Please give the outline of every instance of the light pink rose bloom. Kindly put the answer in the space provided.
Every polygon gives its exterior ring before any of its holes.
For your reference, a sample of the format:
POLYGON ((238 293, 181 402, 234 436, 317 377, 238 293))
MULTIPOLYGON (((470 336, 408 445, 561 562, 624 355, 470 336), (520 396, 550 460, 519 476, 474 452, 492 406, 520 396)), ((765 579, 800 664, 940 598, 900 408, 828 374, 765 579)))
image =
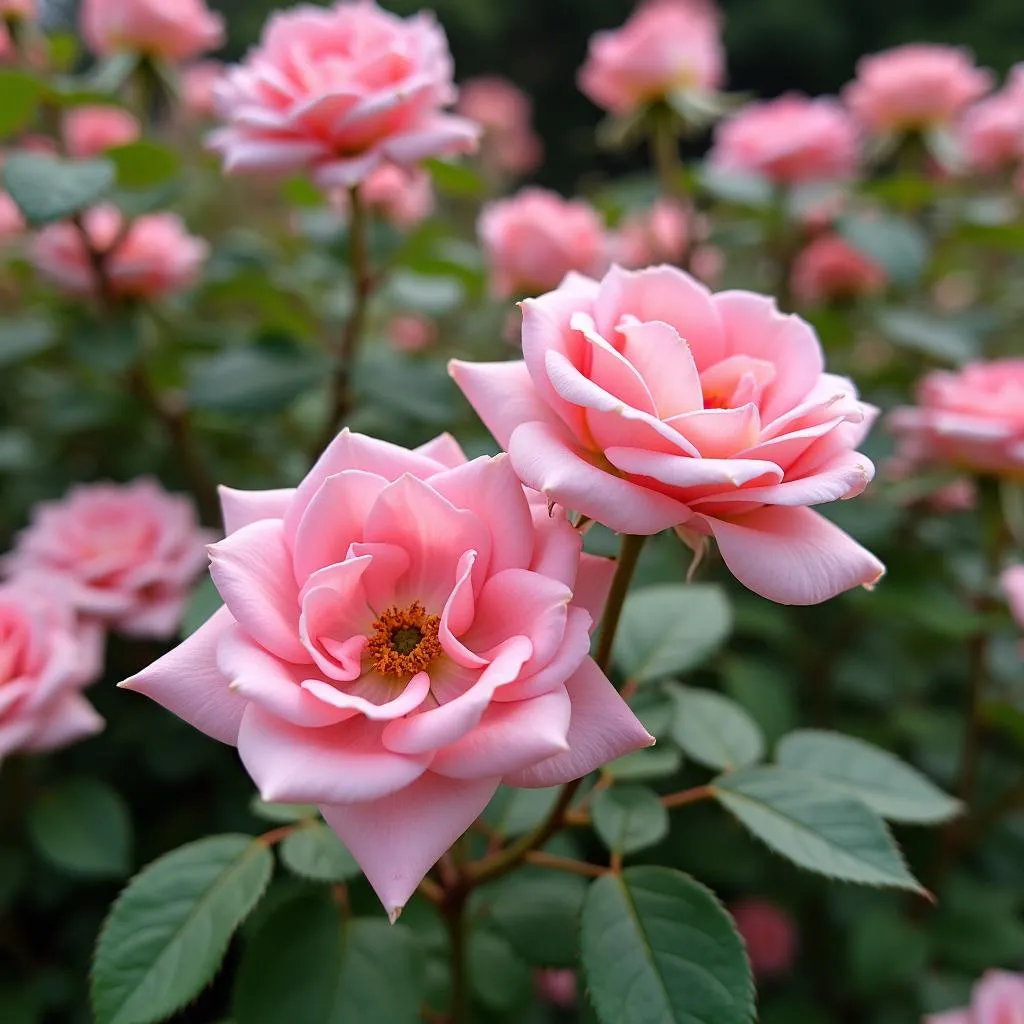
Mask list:
POLYGON ((0 242, 4 242, 21 236, 26 231, 26 225, 20 210, 14 200, 5 192, 0 192, 0 242))
POLYGON ((885 269, 837 234, 823 234, 814 239, 799 253, 794 262, 791 283, 793 294, 802 304, 815 305, 855 299, 875 294, 884 289, 887 279, 885 269))
POLYGON ((321 187, 347 187, 358 183, 385 160, 408 166, 429 157, 474 150, 480 130, 466 119, 442 112, 456 100, 452 62, 444 32, 431 14, 423 11, 407 20, 385 11, 369 0, 344 0, 327 9, 304 5, 269 17, 260 42, 243 64, 230 68, 215 88, 216 107, 227 126, 210 135, 209 145, 222 154, 227 172, 291 172, 310 169, 321 187))
POLYGON ((401 314, 393 316, 388 322, 386 332, 391 345, 397 350, 410 353, 420 352, 432 346, 437 339, 437 328, 429 318, 418 314, 401 314))
POLYGON ((994 80, 991 72, 975 67, 971 53, 965 49, 937 44, 913 43, 864 57, 857 62, 855 79, 843 89, 842 98, 861 126, 870 133, 877 135, 947 126, 951 125, 970 103, 980 98, 992 88, 994 80))
POLYGON ((225 39, 224 21, 221 16, 210 11, 203 0, 82 0, 80 23, 82 34, 89 49, 98 56, 106 56, 119 51, 130 51, 175 62, 183 62, 220 47, 225 39))
POLYGON ((601 273, 608 265, 608 252, 611 242, 601 218, 595 209, 583 200, 567 200, 548 190, 531 187, 522 190, 513 196, 485 205, 476 227, 490 266, 492 292, 498 297, 509 297, 527 294, 533 295, 556 287, 566 274, 573 270, 588 274, 601 273))
POLYGON ((791 916, 775 904, 763 899, 749 898, 732 905, 729 910, 744 941, 755 977, 759 980, 767 980, 785 975, 792 969, 796 956, 798 943, 796 926, 791 916))
POLYGON ((897 408, 889 415, 888 426, 900 439, 900 454, 920 464, 948 464, 975 472, 1017 477, 1024 476, 1024 358, 1009 358, 995 361, 972 363, 957 371, 935 371, 927 375, 917 387, 917 406, 897 408))
POLYGON ((37 12, 37 0, 0 0, 0 19, 35 19, 37 12))
MULTIPOLYGON (((109 252, 107 271, 112 290, 118 296, 135 298, 156 299, 184 290, 194 284, 208 253, 208 246, 204 241, 188 234, 182 220, 175 214, 161 213, 142 216, 133 221, 125 234, 123 217, 115 206, 103 205, 88 210, 82 219, 91 243, 98 252, 109 252)), ((32 242, 31 258, 38 271, 69 295, 83 296, 94 294, 96 285, 93 267, 78 231, 71 223, 61 222, 45 227, 32 242)))
POLYGON ((798 317, 780 315, 772 298, 737 290, 714 294, 677 268, 659 267, 631 273, 614 267, 600 282, 571 274, 556 291, 523 303, 523 363, 451 363, 451 374, 512 461, 524 484, 620 533, 646 535, 677 527, 688 537, 713 535, 729 569, 748 588, 779 603, 814 604, 859 584, 872 585, 885 571, 878 560, 825 518, 805 507, 859 494, 874 475, 873 463, 856 451, 878 410, 858 400, 853 382, 824 372, 822 349, 811 327, 798 317))
POLYGON ((47 751, 68 745, 100 731, 105 723, 82 695, 82 690, 98 678, 102 669, 102 632, 98 625, 79 621, 64 592, 61 583, 33 573, 0 584, 0 762, 16 751, 47 751))
POLYGON ((1002 574, 1001 583, 1003 590, 1006 595, 1011 611, 1017 623, 1024 629, 1024 565, 1017 565, 1008 569, 1002 574))
POLYGON ((713 289, 720 282, 726 268, 726 256, 720 247, 709 244, 703 244, 694 247, 690 260, 690 269, 695 277, 713 289))
POLYGON ((445 434, 414 452, 344 430, 295 490, 248 492, 221 489, 227 538, 211 548, 212 576, 226 606, 184 644, 123 685, 148 695, 210 736, 235 745, 265 800, 315 803, 359 863, 393 919, 429 869, 481 813, 500 783, 527 788, 552 786, 583 776, 616 756, 654 742, 589 656, 591 630, 603 607, 611 579, 611 563, 581 553, 581 537, 560 511, 550 515, 541 495, 527 495, 505 456, 467 461, 455 441, 445 434))
POLYGON ((34 571, 58 579, 63 593, 78 611, 128 635, 159 638, 175 635, 191 589, 206 562, 205 546, 214 536, 199 527, 191 500, 167 492, 154 480, 140 479, 126 485, 101 483, 74 487, 63 500, 40 503, 33 512, 31 523, 18 537, 15 548, 6 560, 6 570, 13 575, 34 571))
POLYGON ((1012 69, 1006 85, 1001 91, 977 102, 966 111, 958 128, 958 143, 964 158, 971 169, 984 172, 1000 171, 1012 167, 1024 159, 1024 64, 1018 64, 1012 69))
POLYGON ((136 141, 141 136, 141 128, 136 118, 126 110, 117 107, 100 105, 87 105, 73 108, 64 115, 62 130, 67 154, 74 159, 86 159, 102 153, 110 149, 136 141))
POLYGON ((613 240, 613 248, 616 262, 627 268, 638 268, 662 262, 677 263, 682 259, 689 243, 689 215, 686 207, 674 200, 659 198, 648 210, 625 216, 613 240))
POLYGON ((196 63, 184 69, 181 74, 181 94, 185 110, 193 117, 199 119, 208 119, 213 116, 215 107, 214 96, 214 88, 225 72, 225 65, 218 61, 208 60, 196 63))
POLYGON ((856 173, 859 156, 858 133, 852 120, 840 104, 832 98, 808 98, 793 92, 773 100, 751 103, 717 125, 708 162, 722 170, 761 175, 774 183, 786 186, 810 182, 849 179, 856 173))
MULTIPOLYGON (((360 186, 363 202, 381 218, 399 228, 408 229, 414 227, 431 215, 435 207, 435 198, 431 176, 427 171, 419 168, 405 168, 389 162, 379 166, 369 174, 360 186)), ((348 215, 349 201, 348 190, 336 189, 331 192, 331 205, 344 216, 348 215)))
POLYGON ((532 104, 529 97, 511 82, 499 76, 482 76, 461 84, 457 112, 481 126, 484 131, 481 146, 481 158, 486 166, 499 174, 518 176, 531 174, 543 160, 543 144, 532 128, 532 104))
POLYGON ((970 1007, 926 1017, 923 1024, 1024 1024, 1024 976, 997 970, 993 970, 986 973, 974 987, 970 1007))
POLYGON ((718 89, 723 83, 725 59, 721 38, 721 18, 712 0, 648 0, 617 30, 600 32, 591 37, 587 59, 578 75, 578 86, 595 104, 616 115, 623 115, 637 107, 663 98, 677 90, 707 92, 718 89))

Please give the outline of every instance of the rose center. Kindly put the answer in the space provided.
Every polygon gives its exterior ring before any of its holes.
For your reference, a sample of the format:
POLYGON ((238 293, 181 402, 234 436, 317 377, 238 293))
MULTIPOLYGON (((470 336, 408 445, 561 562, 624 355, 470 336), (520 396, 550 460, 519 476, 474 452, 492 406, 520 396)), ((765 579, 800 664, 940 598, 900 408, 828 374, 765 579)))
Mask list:
POLYGON ((382 675, 398 677, 410 677, 426 669, 443 652, 438 638, 439 616, 427 614, 425 608, 417 601, 406 608, 388 607, 373 624, 373 632, 367 644, 366 653, 376 671, 382 675))

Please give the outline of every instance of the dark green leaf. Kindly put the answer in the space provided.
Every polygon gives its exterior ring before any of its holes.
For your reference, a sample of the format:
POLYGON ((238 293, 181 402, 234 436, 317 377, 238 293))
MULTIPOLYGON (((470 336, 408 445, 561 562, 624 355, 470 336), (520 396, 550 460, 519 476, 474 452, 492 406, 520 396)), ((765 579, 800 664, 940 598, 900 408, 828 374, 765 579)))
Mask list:
POLYGON ((758 726, 742 708, 730 699, 715 692, 676 685, 673 690, 678 704, 672 735, 685 754, 704 766, 717 769, 731 769, 758 762, 764 755, 764 741, 758 726))
POLYGON ((533 990, 532 977, 529 967, 504 938, 483 930, 477 930, 470 934, 467 953, 468 968, 472 993, 476 1002, 491 1011, 499 1013, 507 1012, 529 1000, 533 990))
POLYGON ((250 805, 250 809, 253 814, 267 821, 286 824, 300 821, 307 818, 314 819, 318 817, 318 809, 313 805, 272 803, 263 801, 258 797, 254 797, 250 805))
POLYGON ((324 381, 326 370, 323 360, 312 354, 286 355, 259 348, 246 348, 225 351, 193 367, 188 392, 193 407, 225 413, 256 415, 277 411, 288 406, 298 397, 324 381))
POLYGON ((0 69, 0 140, 20 131, 28 125, 36 112, 41 94, 41 87, 38 81, 30 74, 20 71, 5 69, 0 69))
POLYGON ((972 337, 947 319, 941 319, 910 309, 889 308, 880 311, 877 316, 877 328, 889 339, 901 347, 926 354, 947 363, 959 364, 969 361, 976 353, 977 345, 972 337))
POLYGON ((27 314, 14 318, 0 321, 0 366, 7 366, 30 358, 52 347, 57 342, 57 334, 53 322, 38 315, 27 314))
POLYGON ((112 149, 105 154, 115 164, 118 186, 122 188, 135 189, 149 189, 165 183, 175 176, 180 170, 180 158, 175 150, 150 140, 141 139, 112 149))
POLYGON ((280 855, 283 863, 297 875, 321 882, 341 882, 357 877, 362 873, 359 865, 330 828, 323 823, 317 822, 301 827, 289 835, 281 844, 280 855))
POLYGON ((840 234, 857 249, 883 267, 891 280, 904 287, 911 287, 919 280, 927 265, 929 257, 928 241, 922 229, 907 219, 877 215, 865 216, 850 215, 841 219, 837 226, 840 234))
POLYGON ((667 835, 669 827, 668 813, 656 793, 649 789, 638 786, 616 786, 596 793, 592 800, 591 811, 594 828, 610 851, 623 855, 633 853, 656 844, 667 835))
POLYGON ((70 217, 95 204, 107 194, 115 180, 114 166, 109 160, 100 159, 72 162, 41 154, 26 152, 16 152, 7 157, 3 167, 3 184, 31 226, 40 226, 70 217))
POLYGON ((678 748, 660 742, 657 746, 636 751, 619 758, 606 765, 603 770, 619 781, 626 782, 643 781, 668 777, 679 771, 682 763, 682 756, 678 748))
POLYGON ((514 837, 528 832, 543 821, 558 800, 560 786, 538 789, 520 789, 508 787, 499 787, 484 813, 484 820, 503 836, 514 837))
POLYGON ((585 879, 547 872, 542 874, 516 874, 507 879, 490 909, 490 922, 526 962, 535 967, 570 968, 578 963, 580 911, 587 888, 585 879))
POLYGON ((907 919, 897 908, 881 907, 856 916, 852 923, 849 958, 851 979, 859 992, 872 996, 914 981, 925 974, 929 953, 928 941, 920 927, 907 919))

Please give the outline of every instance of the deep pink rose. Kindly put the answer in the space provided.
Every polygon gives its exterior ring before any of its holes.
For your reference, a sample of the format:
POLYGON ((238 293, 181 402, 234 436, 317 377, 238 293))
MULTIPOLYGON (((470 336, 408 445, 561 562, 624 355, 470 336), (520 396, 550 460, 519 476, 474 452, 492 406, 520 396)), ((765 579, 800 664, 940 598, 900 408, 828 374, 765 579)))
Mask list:
POLYGON ((63 500, 43 503, 35 508, 30 525, 19 536, 14 550, 5 562, 8 573, 38 572, 59 580, 63 594, 83 616, 96 619, 128 635, 162 638, 171 636, 178 631, 187 597, 206 561, 205 546, 214 536, 199 527, 190 499, 167 493, 156 481, 140 479, 128 484, 93 484, 74 487, 63 500))
POLYGON ((963 157, 968 167, 976 171, 993 172, 1011 168, 1024 160, 1024 64, 1018 64, 1012 69, 1006 85, 1001 91, 977 102, 966 111, 958 129, 958 142, 963 157))
POLYGON ((516 176, 528 175, 535 170, 543 160, 543 144, 532 128, 532 105, 529 97, 508 80, 498 76, 484 76, 467 81, 460 86, 459 99, 456 109, 462 115, 481 126, 484 132, 481 144, 481 158, 485 166, 498 174, 516 176))
POLYGON ((861 126, 870 133, 879 135, 951 125, 968 105, 989 91, 994 83, 991 72, 975 67, 970 51, 960 48, 936 44, 914 43, 863 57, 857 63, 855 80, 844 88, 842 95, 844 101, 861 126))
POLYGON ((895 409, 887 421, 900 440, 900 454, 918 464, 950 464, 970 471, 1017 477, 1024 476, 1024 358, 1009 358, 990 362, 969 364, 958 371, 935 371, 925 377, 917 388, 917 406, 895 409))
POLYGON ((556 785, 585 775, 611 759, 654 742, 589 656, 591 627, 601 612, 611 580, 611 563, 581 553, 581 537, 560 511, 550 515, 541 495, 527 495, 505 456, 469 461, 447 434, 414 451, 343 431, 297 489, 261 492, 222 491, 227 538, 211 548, 213 578, 226 606, 186 642, 123 686, 141 691, 213 737, 236 746, 265 800, 315 803, 362 867, 390 915, 395 917, 434 862, 483 810, 500 783, 527 788, 556 785))
POLYGON ((993 970, 986 973, 974 987, 970 1006, 963 1009, 932 1015, 925 1018, 924 1024, 1024 1024, 1024 975, 993 970))
MULTIPOLYGON (((92 246, 99 252, 110 252, 106 265, 110 286, 117 296, 156 299, 184 290, 195 283, 208 252, 208 246, 204 241, 188 234, 180 218, 170 213, 151 214, 136 218, 123 236, 124 220, 115 206, 102 205, 86 212, 83 221, 92 246)), ((94 294, 96 286, 94 268, 80 236, 73 224, 62 222, 45 227, 32 242, 31 258, 38 271, 66 293, 81 296, 94 294)))
POLYGON ((639 268, 658 263, 677 263, 684 255, 689 242, 689 215, 687 209, 677 201, 663 198, 657 200, 648 210, 626 216, 620 225, 613 239, 613 249, 616 263, 628 268, 639 268))
POLYGON ((884 571, 878 560, 825 518, 804 507, 860 494, 874 473, 872 462, 856 451, 877 411, 859 400, 853 382, 824 372, 822 349, 811 327, 799 318, 780 314, 771 298, 737 290, 715 294, 675 267, 659 267, 631 273, 615 267, 599 282, 571 274, 556 291, 523 303, 523 362, 450 364, 453 377, 511 459, 524 484, 622 534, 652 534, 678 526, 687 537, 714 535, 727 566, 750 589, 780 603, 817 604, 855 585, 874 583, 884 571))
POLYGON ((422 351, 431 347, 437 339, 437 329, 435 324, 428 318, 419 314, 397 314, 388 321, 386 331, 388 339, 394 348, 400 351, 411 353, 422 351))
POLYGON ((289 172, 310 169, 322 187, 355 185, 386 160, 408 166, 428 157, 473 150, 479 133, 473 123, 442 111, 456 100, 452 61, 443 30, 427 11, 404 20, 366 0, 346 0, 326 9, 305 5, 270 16, 260 42, 243 64, 230 68, 214 89, 218 112, 227 125, 210 136, 210 146, 222 154, 227 172, 289 172))
POLYGON ((141 131, 138 121, 131 113, 118 107, 98 105, 86 105, 70 109, 63 117, 63 138, 68 155, 75 159, 86 159, 102 153, 107 150, 133 142, 139 138, 141 131))
POLYGON ((791 284, 793 293, 800 302, 807 305, 818 305, 831 302, 855 299, 877 293, 885 287, 887 277, 884 268, 857 249, 839 235, 824 234, 811 241, 798 255, 793 264, 791 284))
POLYGON ((1001 577, 1001 584, 1009 605, 1011 612, 1019 626, 1024 630, 1024 565, 1016 565, 1004 571, 1001 577))
MULTIPOLYGON (((431 176, 427 171, 419 168, 406 168, 390 163, 378 165, 361 184, 362 201, 374 212, 383 219, 397 227, 407 229, 415 226, 430 216, 435 207, 435 198, 431 176)), ((347 189, 332 190, 331 205, 344 216, 348 216, 349 198, 347 189)))
POLYGON ((648 0, 617 30, 596 33, 591 39, 587 59, 578 76, 579 87, 595 104, 616 115, 622 115, 643 104, 662 99, 676 90, 707 92, 720 88, 724 78, 725 57, 720 37, 722 21, 712 0, 648 0))
POLYGON ((767 980, 787 974, 793 967, 797 950, 797 932, 795 923, 788 913, 767 900, 751 898, 739 902, 729 908, 738 930, 744 941, 755 977, 759 980, 767 980))
POLYGON ((15 751, 44 751, 66 746, 101 730, 104 722, 82 695, 82 690, 100 676, 102 665, 102 632, 98 626, 78 620, 59 582, 37 574, 28 574, 0 584, 0 762, 15 751))
POLYGON ((215 107, 214 96, 214 88, 225 72, 225 65, 218 61, 208 60, 196 63, 184 69, 181 74, 181 93, 184 107, 188 114, 197 119, 208 119, 213 116, 215 107))
POLYGON ((848 179, 856 173, 859 156, 859 141, 855 125, 841 105, 832 98, 808 98, 793 92, 774 100, 751 103, 717 125, 709 158, 711 164, 724 170, 761 175, 780 185, 848 179))
POLYGON ((555 193, 539 188, 526 188, 511 197, 484 206, 478 222, 478 233, 490 266, 492 292, 499 297, 533 295, 556 287, 568 272, 601 273, 608 266, 608 253, 611 242, 600 215, 584 200, 567 200, 555 193))
POLYGON ((104 56, 120 51, 131 51, 176 62, 186 61, 218 48, 223 44, 225 37, 223 17, 209 10, 204 0, 82 0, 80 15, 81 30, 87 46, 96 55, 104 56))

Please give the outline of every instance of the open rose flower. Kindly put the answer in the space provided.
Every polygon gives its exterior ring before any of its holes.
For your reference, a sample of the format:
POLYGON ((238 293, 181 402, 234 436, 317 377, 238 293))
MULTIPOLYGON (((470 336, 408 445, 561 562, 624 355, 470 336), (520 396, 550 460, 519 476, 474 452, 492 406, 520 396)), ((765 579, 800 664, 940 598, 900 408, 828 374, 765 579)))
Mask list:
POLYGON ((225 38, 223 17, 209 10, 204 0, 83 0, 80 14, 82 34, 91 53, 104 56, 120 51, 130 51, 175 62, 185 61, 220 47, 225 38))
POLYGON ((1000 92, 980 100, 967 110, 958 127, 958 141, 963 159, 971 170, 985 172, 996 172, 1024 163, 1024 64, 1018 64, 1012 69, 1005 86, 1000 92))
POLYGON ((75 159, 86 159, 102 153, 110 149, 130 143, 139 138, 141 130, 137 119, 127 111, 117 107, 100 105, 86 105, 73 108, 64 115, 62 130, 66 149, 69 156, 75 159))
POLYGON ((721 18, 712 0, 647 0, 620 29, 596 33, 591 39, 587 59, 578 76, 579 87, 595 104, 616 115, 624 115, 641 105, 662 99, 676 90, 710 92, 722 86, 725 61, 721 37, 721 18))
POLYGON ((30 526, 21 533, 5 567, 12 576, 34 571, 59 580, 65 597, 84 616, 98 620, 129 635, 162 638, 176 634, 192 586, 206 562, 205 545, 213 536, 199 528, 192 503, 185 497, 169 494, 157 482, 143 478, 127 485, 99 484, 77 486, 61 501, 43 503, 35 508, 30 526))
POLYGON ((712 534, 729 569, 750 589, 780 603, 813 604, 854 586, 874 583, 884 572, 878 560, 825 518, 805 507, 859 494, 873 476, 874 465, 857 450, 877 411, 859 400, 851 381, 824 372, 822 349, 811 327, 799 318, 780 314, 771 298, 737 290, 713 294, 683 271, 663 266, 632 273, 614 267, 600 282, 571 274, 556 291, 523 303, 523 362, 451 364, 452 375, 509 457, 524 483, 622 534, 651 534, 678 526, 689 540, 712 534))
POLYGON ((689 242, 689 215, 686 207, 675 200, 660 198, 648 210, 626 216, 614 236, 612 245, 616 263, 629 268, 638 268, 663 262, 675 263, 682 259, 689 242))
POLYGON ((102 633, 98 625, 79 621, 65 594, 62 583, 34 573, 0 584, 0 762, 15 751, 47 751, 68 745, 102 730, 104 722, 81 693, 101 674, 102 633))
POLYGON ((791 285, 793 293, 800 302, 809 305, 851 300, 877 293, 885 287, 887 276, 884 268, 857 249, 839 235, 823 234, 812 241, 799 253, 793 264, 791 285))
POLYGON ((797 950, 797 929, 793 919, 788 913, 770 901, 757 898, 749 898, 732 905, 729 910, 744 941, 753 972, 758 980, 768 980, 783 976, 792 970, 797 950))
POLYGON ((993 970, 986 973, 974 987, 970 1006, 963 1009, 932 1015, 925 1018, 924 1024, 1017 1024, 1024 1019, 1024 976, 1002 971, 993 970))
MULTIPOLYGON (((366 206, 384 220, 399 228, 408 229, 422 222, 434 211, 435 199, 431 175, 421 168, 405 168, 390 163, 381 165, 369 174, 361 186, 361 197, 366 206)), ((346 189, 332 190, 330 205, 345 217, 349 211, 349 195, 346 189)))
POLYGON ((262 492, 221 491, 228 537, 210 549, 213 579, 226 605, 186 642, 123 686, 143 692, 209 735, 236 746, 265 800, 315 803, 361 866, 393 919, 431 866, 480 814, 500 784, 543 788, 581 777, 618 755, 654 742, 589 656, 591 626, 601 612, 610 582, 610 562, 580 554, 581 538, 560 512, 550 515, 541 495, 528 496, 505 456, 468 461, 447 435, 413 451, 345 431, 333 442, 297 489, 262 492))
POLYGON ((918 464, 944 464, 979 473, 1024 477, 1024 358, 1008 358, 984 363, 970 364, 957 371, 935 371, 924 377, 917 390, 917 406, 895 409, 887 422, 900 441, 900 455, 918 464))
POLYGON ((464 82, 460 88, 459 100, 456 108, 459 113, 482 127, 484 133, 481 142, 481 160, 487 170, 499 175, 523 176, 537 169, 543 159, 543 144, 532 128, 532 104, 530 98, 511 82, 498 76, 484 76, 464 82))
POLYGON ((407 166, 428 157, 473 150, 479 131, 470 121, 442 112, 456 100, 452 61, 443 30, 427 11, 405 20, 365 0, 346 0, 324 9, 307 5, 270 16, 260 43, 241 65, 230 68, 215 88, 216 107, 226 126, 210 135, 210 146, 222 154, 227 172, 287 172, 311 170, 322 187, 355 185, 386 159, 407 166))

